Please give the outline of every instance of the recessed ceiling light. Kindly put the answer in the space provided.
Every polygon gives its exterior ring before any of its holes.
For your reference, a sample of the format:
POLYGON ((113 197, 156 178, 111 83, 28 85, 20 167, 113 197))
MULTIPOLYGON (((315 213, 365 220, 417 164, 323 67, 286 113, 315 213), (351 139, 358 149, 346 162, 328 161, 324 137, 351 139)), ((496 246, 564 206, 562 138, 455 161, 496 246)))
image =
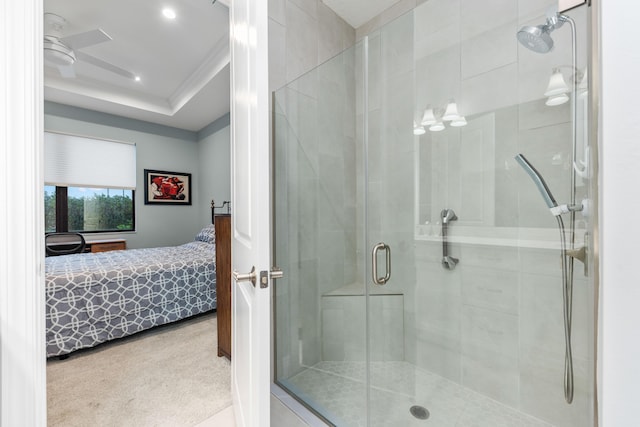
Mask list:
POLYGON ((141 77, 139 76, 135 76, 134 78, 136 82, 140 82, 141 81, 141 77))
POLYGON ((170 19, 172 20, 176 18, 176 12, 172 9, 168 8, 164 8, 162 11, 163 15, 168 19, 170 19))

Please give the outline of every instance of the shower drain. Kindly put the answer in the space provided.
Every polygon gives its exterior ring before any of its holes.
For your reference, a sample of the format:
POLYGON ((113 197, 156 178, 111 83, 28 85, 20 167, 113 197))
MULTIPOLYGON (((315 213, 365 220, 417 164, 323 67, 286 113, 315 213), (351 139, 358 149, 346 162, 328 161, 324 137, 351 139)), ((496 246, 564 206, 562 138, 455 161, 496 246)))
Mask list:
POLYGON ((419 419, 424 420, 428 419, 430 415, 429 411, 425 408, 421 406, 417 405, 413 405, 415 406, 410 407, 410 412, 415 418, 419 419))

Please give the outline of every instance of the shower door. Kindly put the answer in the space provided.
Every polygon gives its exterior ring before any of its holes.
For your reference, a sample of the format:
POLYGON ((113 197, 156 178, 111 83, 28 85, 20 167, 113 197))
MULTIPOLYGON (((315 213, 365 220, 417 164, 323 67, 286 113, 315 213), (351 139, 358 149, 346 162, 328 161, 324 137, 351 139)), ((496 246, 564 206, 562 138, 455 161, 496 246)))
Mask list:
POLYGON ((545 23, 549 2, 500 1, 488 2, 430 0, 369 34, 356 45, 275 93, 276 262, 285 270, 285 278, 275 288, 276 382, 331 425, 347 426, 494 426, 499 425, 594 426, 594 287, 582 262, 575 260, 570 295, 565 292, 561 259, 562 242, 577 249, 589 244, 589 212, 575 213, 574 234, 566 213, 562 233, 530 175, 514 159, 520 153, 529 161, 559 204, 570 204, 572 176, 575 170, 576 204, 589 197, 592 184, 585 118, 587 6, 574 9, 568 15, 576 22, 577 68, 572 67, 572 38, 568 26, 554 30, 555 48, 548 54, 539 54, 517 44, 518 28, 545 23), (551 76, 561 73, 574 91, 546 87, 551 76), (572 366, 573 392, 569 400, 565 388, 566 366, 572 366), (569 341, 565 329, 566 297, 570 301, 569 341), (567 340, 571 345, 571 365, 567 365, 567 340), (573 139, 577 140, 574 166, 573 139))
POLYGON ((352 47, 274 93, 274 215, 275 262, 286 274, 274 287, 275 347, 275 381, 328 422, 337 425, 362 425, 367 416, 366 385, 366 323, 363 249, 364 245, 363 144, 355 139, 362 136, 363 87, 364 83, 362 66, 363 42, 352 47))

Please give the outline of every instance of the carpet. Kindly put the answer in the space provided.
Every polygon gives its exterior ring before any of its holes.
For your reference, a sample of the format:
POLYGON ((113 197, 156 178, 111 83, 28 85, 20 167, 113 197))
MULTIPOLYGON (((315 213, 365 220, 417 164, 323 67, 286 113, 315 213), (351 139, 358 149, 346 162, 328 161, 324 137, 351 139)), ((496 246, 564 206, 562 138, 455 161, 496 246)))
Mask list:
POLYGON ((94 348, 75 352, 66 360, 51 359, 47 363, 47 384, 48 426, 86 426, 193 426, 217 413, 232 404, 230 388, 230 362, 225 358, 217 357, 217 329, 215 313, 207 313, 175 323, 165 325, 124 338, 102 344, 94 348))

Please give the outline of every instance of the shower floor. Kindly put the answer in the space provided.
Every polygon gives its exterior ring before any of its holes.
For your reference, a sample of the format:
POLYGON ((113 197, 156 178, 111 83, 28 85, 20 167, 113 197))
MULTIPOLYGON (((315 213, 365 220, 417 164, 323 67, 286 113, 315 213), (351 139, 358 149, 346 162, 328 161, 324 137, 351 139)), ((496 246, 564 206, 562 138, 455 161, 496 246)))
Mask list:
MULTIPOLYGON (((537 426, 553 426, 548 423, 514 409, 444 378, 405 362, 390 362, 372 362, 371 373, 371 427, 454 426, 458 427, 537 426), (431 414, 427 420, 417 419, 410 414, 409 410, 412 405, 424 406, 431 414)), ((325 361, 312 366, 290 378, 281 382, 337 426, 365 426, 366 403, 365 362, 341 362, 325 361)))

